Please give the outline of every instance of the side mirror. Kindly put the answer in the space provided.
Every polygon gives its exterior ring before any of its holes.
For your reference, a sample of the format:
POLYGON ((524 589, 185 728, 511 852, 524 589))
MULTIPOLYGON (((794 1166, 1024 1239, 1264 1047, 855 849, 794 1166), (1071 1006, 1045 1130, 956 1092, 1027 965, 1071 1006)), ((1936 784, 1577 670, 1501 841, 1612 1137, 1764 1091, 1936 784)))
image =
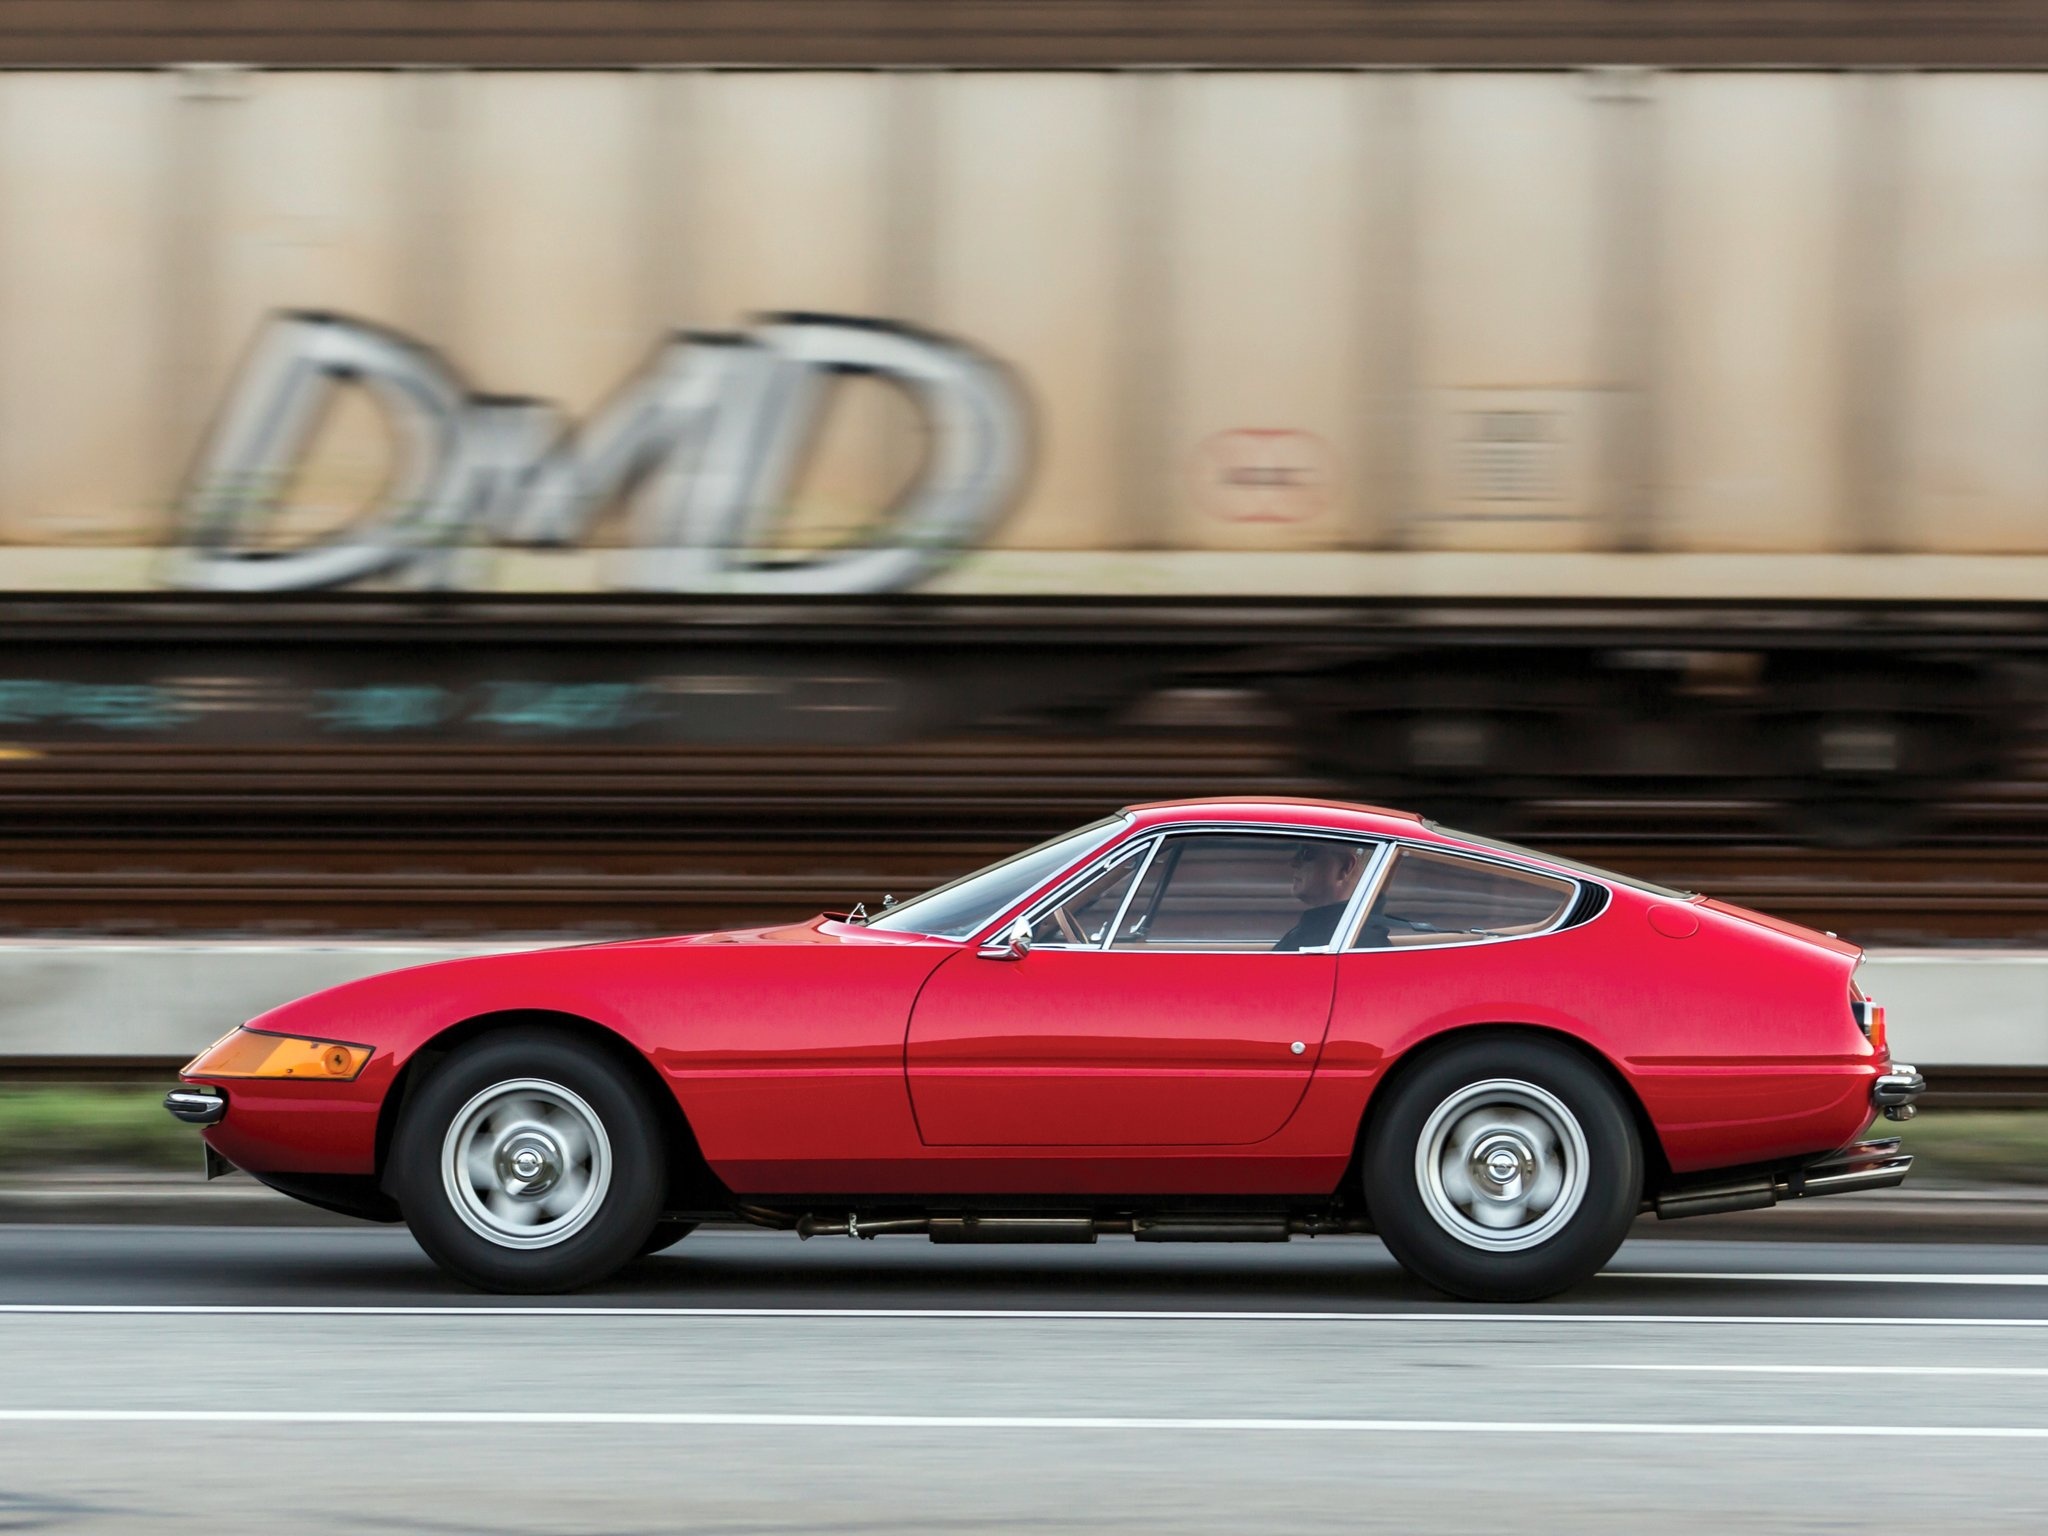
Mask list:
POLYGON ((978 951, 979 958, 1010 961, 1022 960, 1032 947, 1031 926, 1025 918, 1019 917, 1006 931, 983 944, 978 951))

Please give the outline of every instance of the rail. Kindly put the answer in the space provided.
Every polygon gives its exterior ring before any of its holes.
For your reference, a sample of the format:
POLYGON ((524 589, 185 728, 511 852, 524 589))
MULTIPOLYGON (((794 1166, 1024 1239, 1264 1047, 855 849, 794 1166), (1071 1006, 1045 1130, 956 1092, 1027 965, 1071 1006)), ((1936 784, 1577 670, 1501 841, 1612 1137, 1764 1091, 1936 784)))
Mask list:
POLYGON ((927 0, 688 0, 605 0, 536 5, 523 0, 399 0, 370 6, 355 0, 0 0, 0 64, 108 67, 204 59, 291 66, 489 65, 539 67, 671 64, 811 66, 1092 67, 1165 64, 1292 65, 1872 65, 2027 67, 2048 61, 2038 6, 2023 0, 1869 0, 1856 4, 1760 4, 1753 0, 1673 0, 1625 6, 1594 0, 1383 0, 1372 4, 1277 0, 1250 9, 1237 0, 987 0, 938 6, 927 0))

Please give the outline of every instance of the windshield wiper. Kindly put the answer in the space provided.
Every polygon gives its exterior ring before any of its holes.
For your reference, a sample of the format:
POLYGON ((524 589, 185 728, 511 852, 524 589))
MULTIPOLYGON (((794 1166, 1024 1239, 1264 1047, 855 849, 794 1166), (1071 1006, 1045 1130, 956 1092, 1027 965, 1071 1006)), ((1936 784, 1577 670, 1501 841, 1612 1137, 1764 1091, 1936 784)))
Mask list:
POLYGON ((875 916, 885 914, 898 905, 892 894, 885 894, 882 899, 881 906, 878 913, 872 914, 868 911, 864 901, 856 903, 853 909, 847 914, 846 921, 865 925, 875 916))

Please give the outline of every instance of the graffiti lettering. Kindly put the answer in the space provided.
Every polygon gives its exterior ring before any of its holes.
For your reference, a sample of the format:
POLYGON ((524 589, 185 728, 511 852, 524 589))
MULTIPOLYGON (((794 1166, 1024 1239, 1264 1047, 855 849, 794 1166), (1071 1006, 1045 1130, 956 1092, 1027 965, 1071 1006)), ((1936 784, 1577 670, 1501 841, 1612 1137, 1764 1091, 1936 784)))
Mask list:
POLYGON ((174 584, 219 592, 321 589, 404 572, 429 583, 455 584, 452 552, 485 539, 541 546, 576 542, 605 507, 630 497, 633 550, 618 582, 644 590, 788 593, 870 593, 908 588, 981 539, 1005 509, 1026 462, 1025 406, 1006 369, 953 340, 881 322, 820 315, 771 316, 743 335, 680 334, 579 429, 545 401, 476 395, 440 356, 394 333, 360 321, 320 314, 279 314, 268 323, 239 378, 180 508, 186 526, 168 574, 174 584), (836 374, 872 375, 909 393, 925 417, 929 446, 918 480, 881 514, 865 543, 792 557, 775 552, 777 530, 836 374), (395 425, 399 466, 386 493, 341 535, 281 553, 263 549, 255 534, 275 514, 336 390, 364 388, 395 425))
POLYGON ((516 730, 547 731, 615 731, 633 723, 634 709, 643 690, 636 683, 591 683, 569 684, 498 681, 487 685, 489 703, 471 716, 476 722, 516 730))
POLYGON ((182 723, 184 706, 172 690, 152 684, 92 684, 33 679, 0 679, 0 725, 79 725, 114 731, 163 731, 182 723))
POLYGON ((322 690, 312 716, 326 728, 338 731, 377 733, 433 728, 442 725, 451 714, 448 691, 436 685, 377 684, 322 690))

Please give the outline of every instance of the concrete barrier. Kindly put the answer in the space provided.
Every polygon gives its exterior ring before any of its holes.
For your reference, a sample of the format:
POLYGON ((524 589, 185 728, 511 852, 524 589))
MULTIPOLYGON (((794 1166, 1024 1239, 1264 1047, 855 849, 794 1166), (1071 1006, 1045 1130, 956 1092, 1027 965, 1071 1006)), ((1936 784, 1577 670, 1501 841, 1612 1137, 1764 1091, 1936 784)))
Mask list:
POLYGON ((1856 977, 1865 994, 1885 1006, 1888 1030, 1896 1057, 1923 1066, 2048 1070, 2048 953, 1943 950, 1871 951, 1856 977))
POLYGON ((504 950, 504 944, 359 943, 14 941, 0 943, 0 1063, 153 1061, 188 1058, 213 1040, 256 1014, 307 993, 355 978, 444 959, 504 950))
MULTIPOLYGON (((365 942, 317 944, 256 941, 182 942, 0 941, 0 1063, 161 1061, 189 1056, 235 1025, 295 996, 360 976, 438 960, 533 945, 365 942)), ((2048 952, 1872 951, 1858 975, 1864 990, 1886 1006, 1895 1053, 1922 1066, 2048 1070, 2048 952)))

